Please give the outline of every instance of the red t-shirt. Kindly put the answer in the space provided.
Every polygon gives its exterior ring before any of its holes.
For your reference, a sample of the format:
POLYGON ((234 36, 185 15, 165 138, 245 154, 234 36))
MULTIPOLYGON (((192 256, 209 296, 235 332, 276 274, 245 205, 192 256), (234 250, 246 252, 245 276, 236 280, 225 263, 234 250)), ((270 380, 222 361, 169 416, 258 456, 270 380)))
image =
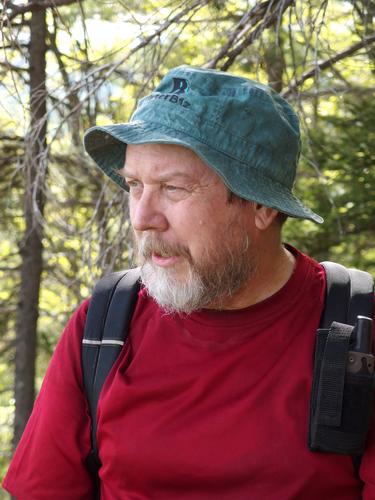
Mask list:
MULTIPOLYGON (((307 447, 308 417, 315 334, 322 308, 324 293, 324 273, 320 265, 302 254, 297 254, 297 265, 292 277, 278 293, 256 305, 237 311, 202 311, 188 316, 166 315, 142 289, 132 321, 130 339, 105 383, 98 406, 98 442, 100 450, 102 500, 177 500, 351 500, 375 498, 374 447, 372 442, 362 464, 361 473, 365 486, 354 476, 351 457, 310 452, 307 447)), ((72 317, 56 349, 33 412, 4 482, 4 487, 21 500, 82 500, 92 498, 92 484, 84 464, 90 445, 88 409, 82 390, 81 341, 88 303, 84 302, 72 317)))

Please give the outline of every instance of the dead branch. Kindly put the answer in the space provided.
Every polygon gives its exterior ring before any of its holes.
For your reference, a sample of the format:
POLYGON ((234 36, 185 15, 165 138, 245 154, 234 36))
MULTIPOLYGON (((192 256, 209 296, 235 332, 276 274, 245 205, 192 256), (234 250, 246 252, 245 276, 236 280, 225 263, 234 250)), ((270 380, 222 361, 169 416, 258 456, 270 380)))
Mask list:
POLYGON ((4 67, 12 71, 19 72, 27 72, 28 70, 29 69, 25 67, 21 67, 14 65, 7 61, 0 61, 0 66, 4 67))
POLYGON ((287 89, 282 92, 282 96, 286 97, 293 93, 295 93, 300 86, 307 80, 317 75, 321 71, 331 67, 337 62, 350 56, 359 50, 365 47, 370 45, 375 42, 375 34, 365 37, 365 38, 359 42, 353 45, 347 49, 341 52, 336 54, 330 58, 317 64, 317 66, 310 70, 302 74, 299 78, 289 85, 287 89))
POLYGON ((270 3, 271 2, 267 1, 260 4, 257 4, 241 18, 237 25, 234 27, 232 35, 229 38, 226 44, 222 48, 215 58, 205 65, 208 68, 215 68, 219 60, 225 57, 236 41, 239 38, 252 26, 258 22, 262 19, 270 3))
POLYGON ((294 4, 294 0, 280 0, 276 1, 270 0, 269 1, 258 4, 246 15, 242 18, 240 22, 237 26, 235 32, 230 38, 227 43, 215 58, 207 63, 204 67, 211 68, 216 68, 220 60, 227 58, 224 64, 220 66, 221 71, 226 71, 234 62, 237 56, 242 53, 244 49, 250 45, 262 34, 264 30, 278 22, 285 10, 294 4), (251 33, 245 36, 253 26, 256 26, 251 33), (234 49, 232 47, 237 41, 237 45, 234 49), (241 39, 243 41, 238 43, 241 39), (261 24, 257 24, 261 21, 261 24))
POLYGON ((275 9, 267 15, 265 17, 262 23, 255 28, 243 41, 240 45, 233 50, 227 53, 227 61, 219 68, 223 71, 227 71, 234 62, 238 55, 242 53, 244 49, 251 45, 255 40, 259 38, 264 31, 275 23, 278 23, 283 14, 288 8, 294 4, 294 0, 282 0, 279 3, 279 7, 275 9))
POLYGON ((8 23, 13 20, 16 16, 30 12, 40 9, 56 8, 57 7, 69 5, 83 1, 81 0, 45 0, 37 1, 35 0, 23 5, 16 5, 11 2, 6 2, 2 10, 2 18, 0 18, 0 23, 4 22, 8 23))

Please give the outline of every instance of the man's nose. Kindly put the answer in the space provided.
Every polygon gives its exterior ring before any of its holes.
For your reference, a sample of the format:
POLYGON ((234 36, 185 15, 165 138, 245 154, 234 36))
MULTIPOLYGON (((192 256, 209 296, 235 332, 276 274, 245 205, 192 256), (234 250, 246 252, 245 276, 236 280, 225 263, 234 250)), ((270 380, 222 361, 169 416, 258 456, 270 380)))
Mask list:
POLYGON ((168 222, 156 193, 149 192, 145 189, 138 199, 130 199, 130 215, 132 226, 135 231, 149 231, 147 230, 165 231, 168 226, 168 222))

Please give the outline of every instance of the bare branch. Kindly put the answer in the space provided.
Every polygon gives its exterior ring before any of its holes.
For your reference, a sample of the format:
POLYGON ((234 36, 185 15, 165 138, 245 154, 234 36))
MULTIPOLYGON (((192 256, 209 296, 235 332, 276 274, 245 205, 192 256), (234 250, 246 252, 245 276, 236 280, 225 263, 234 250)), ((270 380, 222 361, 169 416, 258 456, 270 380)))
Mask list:
POLYGON ((45 0, 37 1, 35 0, 23 5, 16 5, 12 3, 8 3, 8 8, 5 2, 5 10, 3 7, 2 18, 0 22, 8 22, 13 20, 17 16, 25 13, 34 11, 40 9, 56 8, 57 7, 64 6, 76 3, 83 0, 45 0))
POLYGON ((260 4, 256 4, 251 10, 245 13, 233 30, 232 34, 229 38, 227 42, 222 48, 215 58, 209 62, 206 66, 208 68, 215 68, 219 60, 226 56, 238 38, 239 38, 252 26, 258 22, 262 19, 269 5, 269 0, 260 4))
POLYGON ((316 76, 317 72, 324 70, 333 66, 337 62, 350 56, 359 50, 365 47, 370 45, 375 42, 375 34, 372 35, 364 38, 364 39, 345 50, 336 54, 330 58, 317 64, 318 65, 311 70, 304 73, 296 80, 285 90, 281 94, 286 97, 293 93, 307 80, 312 77, 316 76))
POLYGON ((237 26, 237 31, 232 35, 227 43, 215 58, 206 64, 205 67, 212 68, 217 67, 218 63, 221 59, 228 58, 220 67, 221 70, 226 71, 234 62, 237 56, 242 53, 244 49, 250 45, 262 34, 264 30, 271 26, 280 19, 285 10, 294 4, 294 0, 269 0, 269 1, 258 4, 250 11, 248 15, 243 18, 237 26), (244 36, 251 28, 261 21, 263 21, 253 29, 250 34, 245 37, 244 36), (232 48, 234 42, 242 38, 242 42, 238 44, 235 48, 232 48), (245 25, 243 26, 244 21, 245 25))
POLYGON ((16 66, 7 61, 0 61, 0 66, 4 67, 12 71, 19 72, 24 72, 29 70, 27 69, 29 68, 16 66))
POLYGON ((366 95, 373 96, 375 91, 375 86, 365 87, 350 87, 346 86, 341 86, 333 87, 328 89, 320 90, 313 90, 304 92, 304 91, 300 92, 299 95, 302 99, 315 99, 318 97, 334 96, 336 95, 351 94, 355 95, 357 94, 360 96, 366 95))
MULTIPOLYGON (((0 46, 0 50, 3 51, 7 50, 14 49, 14 45, 8 44, 10 45, 6 45, 0 46)), ((18 44, 18 47, 23 48, 29 49, 29 44, 25 43, 21 44, 18 44)))

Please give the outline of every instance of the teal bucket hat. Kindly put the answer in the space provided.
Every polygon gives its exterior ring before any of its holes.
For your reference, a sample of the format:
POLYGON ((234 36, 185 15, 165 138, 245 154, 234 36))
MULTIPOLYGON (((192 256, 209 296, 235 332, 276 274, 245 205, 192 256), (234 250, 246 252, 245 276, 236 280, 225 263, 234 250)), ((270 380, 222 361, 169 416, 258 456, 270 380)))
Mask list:
POLYGON ((116 172, 124 166, 126 145, 151 143, 180 145, 192 150, 219 175, 230 190, 238 196, 276 209, 293 217, 309 219, 320 224, 324 220, 303 204, 292 192, 300 150, 300 134, 298 118, 290 106, 281 96, 265 85, 245 78, 218 71, 199 68, 184 65, 173 69, 165 76, 153 92, 140 100, 136 110, 128 123, 92 127, 85 134, 84 145, 87 152, 99 167, 122 188, 127 189, 124 179, 116 172))

